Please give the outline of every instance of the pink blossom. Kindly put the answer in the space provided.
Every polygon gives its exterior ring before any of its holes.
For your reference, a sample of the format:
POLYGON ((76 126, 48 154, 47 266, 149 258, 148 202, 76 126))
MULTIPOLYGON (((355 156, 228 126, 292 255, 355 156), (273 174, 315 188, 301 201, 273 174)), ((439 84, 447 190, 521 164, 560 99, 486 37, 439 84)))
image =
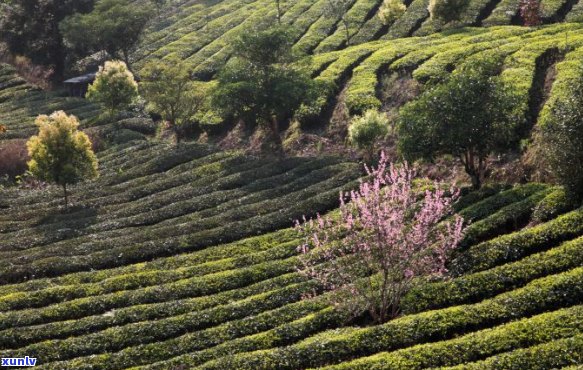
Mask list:
POLYGON ((356 301, 362 302, 375 320, 383 322, 399 313, 400 300, 416 278, 431 275, 441 276, 447 272, 446 265, 448 254, 460 241, 463 236, 464 220, 458 216, 447 219, 452 213, 451 205, 459 197, 459 190, 451 187, 449 197, 439 184, 434 184, 434 189, 425 191, 420 199, 412 186, 416 173, 406 162, 399 167, 389 162, 383 152, 378 168, 364 166, 370 180, 360 182, 359 188, 348 193, 340 194, 340 217, 322 216, 318 214, 315 220, 296 222, 296 227, 307 241, 298 249, 301 254, 299 271, 304 275, 316 280, 325 288, 331 290, 345 290, 356 301))

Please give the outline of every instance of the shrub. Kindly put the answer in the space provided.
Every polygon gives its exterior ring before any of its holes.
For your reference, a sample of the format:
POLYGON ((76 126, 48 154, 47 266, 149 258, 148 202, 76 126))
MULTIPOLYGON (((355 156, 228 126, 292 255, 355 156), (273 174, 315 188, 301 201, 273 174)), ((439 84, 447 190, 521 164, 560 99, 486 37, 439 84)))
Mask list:
POLYGON ((534 138, 539 141, 534 145, 540 145, 547 149, 544 151, 552 172, 559 181, 576 201, 583 199, 583 172, 580 167, 583 160, 583 65, 576 65, 570 73, 568 81, 560 81, 563 87, 567 92, 557 91, 556 97, 549 102, 541 114, 540 123, 541 134, 534 138))
POLYGON ((428 10, 430 14, 432 20, 439 21, 446 24, 455 21, 459 21, 462 15, 468 6, 470 2, 469 0, 430 0, 429 3, 428 10))
POLYGON ((349 127, 348 134, 349 139, 352 144, 360 149, 365 151, 367 160, 372 160, 374 153, 375 145, 377 141, 384 138, 387 134, 389 130, 389 122, 388 117, 384 113, 373 110, 367 110, 364 115, 355 117, 352 119, 349 127))
POLYGON ((27 167, 28 154, 26 147, 26 140, 8 140, 0 142, 0 177, 7 176, 13 180, 16 176, 22 175, 26 171, 27 167))
POLYGON ((570 199, 569 195, 564 188, 557 188, 540 201, 534 209, 532 219, 534 223, 539 223, 551 220, 564 213, 573 209, 577 205, 570 199))
POLYGON ((379 7, 378 15, 382 22, 386 25, 390 25, 402 15, 406 10, 406 6, 399 0, 384 0, 380 8, 379 7))

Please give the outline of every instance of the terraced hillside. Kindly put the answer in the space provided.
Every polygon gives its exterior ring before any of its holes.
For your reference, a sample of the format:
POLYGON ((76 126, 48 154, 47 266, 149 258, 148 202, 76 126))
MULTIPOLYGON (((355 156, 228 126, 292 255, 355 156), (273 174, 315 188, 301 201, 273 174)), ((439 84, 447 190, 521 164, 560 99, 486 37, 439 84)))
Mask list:
MULTIPOLYGON (((501 78, 517 97, 516 114, 518 124, 530 128, 537 120, 546 98, 552 98, 556 91, 550 88, 553 82, 564 80, 581 61, 579 57, 583 49, 583 26, 577 22, 547 26, 537 29, 513 26, 506 26, 483 28, 464 28, 422 37, 412 37, 393 40, 370 42, 336 51, 323 53, 313 56, 310 60, 309 68, 314 78, 331 86, 320 98, 311 103, 310 112, 307 119, 327 119, 326 115, 338 94, 345 88, 344 99, 350 114, 359 114, 370 108, 403 104, 399 101, 393 102, 391 96, 382 97, 378 90, 382 85, 383 76, 393 74, 423 84, 439 83, 454 69, 465 63, 470 63, 486 55, 498 58, 502 64, 501 78), (550 68, 557 69, 549 85, 545 79, 550 68)), ((0 119, 9 129, 6 138, 23 138, 31 135, 35 128, 33 122, 36 115, 62 109, 81 118, 84 127, 95 125, 95 118, 100 110, 82 99, 63 97, 63 93, 46 93, 33 88, 16 76, 10 67, 3 67, 0 71, 3 81, 0 85, 0 119)))
MULTIPOLYGON (((154 25, 136 54, 136 59, 178 57, 187 61, 199 76, 208 78, 232 55, 231 41, 242 31, 252 27, 264 28, 276 22, 276 2, 272 0, 234 0, 201 2, 184 0, 177 4, 154 25)), ((428 18, 428 0, 405 0, 406 12, 391 25, 383 25, 376 15, 382 0, 354 0, 345 16, 348 24, 349 40, 338 15, 331 15, 325 11, 327 0, 299 0, 281 2, 282 23, 293 27, 295 34, 295 49, 312 55, 343 49, 347 46, 357 45, 372 41, 393 39, 405 37, 429 35, 443 28, 428 18)), ((484 26, 520 24, 518 12, 519 0, 472 0, 458 23, 449 25, 445 28, 464 26, 484 26)), ((583 4, 575 0, 542 0, 543 22, 579 22, 582 16, 583 4)))
POLYGON ((403 316, 384 325, 369 327, 344 327, 345 318, 326 303, 322 296, 302 301, 302 295, 315 287, 295 272, 297 236, 289 227, 293 219, 305 213, 333 208, 339 189, 354 186, 360 166, 333 158, 257 159, 234 152, 216 152, 198 144, 185 144, 176 149, 163 144, 134 142, 100 153, 102 176, 96 182, 76 186, 73 213, 58 214, 59 192, 5 191, 0 208, 0 341, 0 357, 36 356, 41 369, 166 369, 189 368, 220 369, 295 369, 327 366, 351 369, 448 367, 475 368, 556 368, 583 362, 583 299, 583 209, 572 210, 561 189, 538 184, 509 187, 490 187, 464 196, 456 206, 462 215, 473 222, 451 266, 454 279, 421 285, 407 295, 403 316))
POLYGON ((0 64, 0 122, 9 128, 3 139, 27 138, 36 133, 38 128, 34 125, 34 120, 38 114, 49 114, 57 110, 64 110, 77 116, 87 127, 89 119, 94 117, 100 113, 100 108, 83 99, 68 97, 64 91, 52 92, 46 92, 28 83, 18 75, 13 67, 6 64, 0 64))

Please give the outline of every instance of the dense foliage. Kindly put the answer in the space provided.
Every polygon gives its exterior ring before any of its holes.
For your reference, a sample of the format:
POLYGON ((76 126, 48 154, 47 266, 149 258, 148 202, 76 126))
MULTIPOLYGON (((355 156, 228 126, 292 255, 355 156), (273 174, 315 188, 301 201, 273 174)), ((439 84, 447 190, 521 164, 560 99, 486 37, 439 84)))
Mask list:
POLYGON ((379 7, 378 15, 381 20, 384 24, 389 25, 396 21, 406 10, 406 6, 399 0, 384 0, 380 8, 379 7))
POLYGON ((127 68, 126 63, 119 61, 107 61, 99 70, 96 75, 95 81, 90 85, 87 94, 87 99, 102 105, 106 109, 108 110, 111 116, 118 111, 128 107, 134 101, 138 95, 138 86, 134 79, 133 75, 127 68))
POLYGON ((68 204, 67 185, 74 184, 83 180, 97 177, 97 159, 91 147, 91 143, 87 135, 78 130, 79 123, 76 117, 68 115, 62 111, 58 111, 48 116, 42 115, 37 118, 36 123, 39 128, 39 135, 31 137, 27 144, 29 155, 31 159, 28 164, 30 172, 41 180, 54 183, 63 187, 65 199, 65 208, 68 204))
POLYGON ((367 160, 372 160, 375 149, 375 144, 380 140, 386 136, 389 131, 389 120, 385 113, 373 110, 369 110, 363 114, 365 115, 354 117, 351 121, 348 132, 348 138, 353 145, 365 151, 367 160))
POLYGON ((361 183, 358 190, 350 192, 350 197, 340 196, 340 217, 330 215, 307 221, 301 224, 296 220, 297 228, 306 241, 298 249, 302 254, 300 272, 316 281, 327 289, 338 291, 334 298, 337 305, 358 315, 367 310, 376 323, 382 323, 397 316, 401 309, 401 299, 410 289, 415 279, 430 275, 442 275, 446 270, 445 266, 450 250, 456 247, 462 237, 463 218, 456 216, 455 221, 438 224, 443 218, 451 213, 451 204, 458 194, 453 190, 453 197, 447 197, 443 190, 426 191, 420 203, 412 185, 415 174, 405 163, 400 169, 389 163, 383 153, 377 168, 367 169, 367 173, 373 179, 361 183))
POLYGON ((59 25, 66 17, 76 13, 84 13, 92 10, 94 0, 12 0, 8 2, 4 1, 0 2, 0 40, 6 43, 12 53, 29 57, 33 63, 47 66, 54 69, 53 79, 58 82, 63 76, 68 57, 68 53, 63 41, 59 25))
POLYGON ((451 154, 460 160, 471 179, 474 187, 479 188, 483 182, 487 167, 488 156, 496 150, 503 151, 508 149, 515 140, 514 123, 511 113, 514 106, 513 97, 497 77, 491 77, 496 67, 490 60, 469 64, 455 72, 447 82, 429 90, 418 99, 402 108, 400 112, 398 127, 400 151, 408 158, 413 159, 423 157, 431 159, 443 154, 451 154))
POLYGON ((583 161, 583 67, 577 66, 570 72, 568 81, 562 96, 558 96, 547 106, 540 123, 541 134, 536 137, 538 141, 534 144, 544 147, 544 151, 540 153, 545 156, 545 160, 549 165, 551 171, 560 182, 565 185, 571 196, 580 201, 583 200, 583 174, 580 167, 583 161))
POLYGON ((130 52, 134 49, 154 11, 150 4, 142 4, 138 5, 129 0, 98 0, 93 10, 87 14, 75 14, 67 18, 61 23, 60 28, 66 42, 76 49, 87 55, 93 53, 104 50, 113 58, 121 59, 130 67, 130 52))
POLYGON ((235 58, 231 59, 218 76, 218 84, 213 94, 213 103, 223 113, 245 121, 245 123, 252 125, 258 124, 270 127, 275 140, 279 142, 279 121, 289 116, 299 107, 301 103, 310 99, 312 82, 308 75, 292 64, 297 58, 292 51, 292 43, 293 39, 289 29, 280 27, 276 27, 263 31, 252 30, 240 36, 234 46, 235 58))
POLYGON ((181 139, 180 138, 179 128, 184 125, 192 121, 198 113, 200 113, 207 100, 205 86, 192 80, 191 72, 183 62, 176 60, 170 60, 166 61, 153 61, 147 64, 142 70, 142 80, 140 84, 140 90, 145 98, 149 101, 154 111, 159 112, 164 120, 168 122, 171 128, 175 131, 177 140, 181 139))

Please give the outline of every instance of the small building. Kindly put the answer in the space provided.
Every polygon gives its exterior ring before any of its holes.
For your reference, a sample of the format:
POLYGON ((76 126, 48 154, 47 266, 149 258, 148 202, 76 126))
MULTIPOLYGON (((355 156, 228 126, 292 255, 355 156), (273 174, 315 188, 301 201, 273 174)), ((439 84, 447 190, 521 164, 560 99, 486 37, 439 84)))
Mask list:
POLYGON ((72 78, 64 81, 65 86, 68 88, 70 97, 71 96, 84 98, 88 90, 89 85, 93 83, 96 77, 96 73, 89 73, 84 75, 72 78))

